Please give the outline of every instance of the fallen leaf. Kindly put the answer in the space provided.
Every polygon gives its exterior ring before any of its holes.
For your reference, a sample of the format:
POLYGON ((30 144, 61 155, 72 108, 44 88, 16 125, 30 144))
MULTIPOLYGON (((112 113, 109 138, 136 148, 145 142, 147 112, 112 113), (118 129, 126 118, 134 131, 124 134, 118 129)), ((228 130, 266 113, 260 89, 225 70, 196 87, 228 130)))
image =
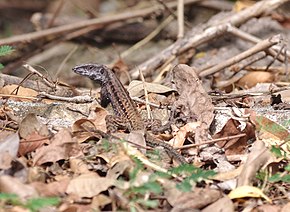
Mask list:
POLYGON ((238 134, 244 133, 247 135, 239 138, 235 138, 228 140, 217 142, 217 143, 220 147, 225 149, 225 153, 226 155, 230 155, 243 154, 245 151, 248 145, 248 140, 255 138, 255 131, 254 127, 250 122, 246 122, 246 126, 244 130, 239 130, 240 122, 238 121, 230 118, 221 131, 213 136, 214 139, 237 135, 238 134))
POLYGON ((91 206, 93 207, 91 208, 98 209, 99 209, 99 210, 103 208, 105 206, 111 203, 112 203, 112 199, 107 196, 103 194, 100 194, 98 195, 94 197, 93 197, 91 206))
POLYGON ((22 139, 20 143, 19 151, 19 155, 24 155, 35 150, 41 146, 46 143, 49 143, 49 132, 47 126, 39 121, 35 114, 31 113, 30 113, 22 120, 19 126, 19 134, 22 139))
POLYGON ((72 137, 70 133, 67 129, 62 129, 54 136, 51 142, 48 146, 43 146, 37 149, 35 153, 35 155, 33 159, 33 164, 36 165, 40 165, 48 162, 52 162, 53 163, 59 160, 66 159, 67 159, 71 156, 75 156, 80 154, 81 152, 79 148, 78 144, 72 137))
MULTIPOLYGON (((144 95, 144 86, 142 81, 132 80, 127 89, 131 97, 139 97, 144 95)), ((154 83, 149 83, 145 82, 145 85, 148 92, 157 93, 165 93, 174 91, 175 90, 171 88, 160 84, 154 83)))
POLYGON ((62 180, 49 183, 38 182, 34 182, 29 185, 33 186, 40 195, 45 197, 64 196, 68 185, 70 181, 70 180, 67 176, 67 178, 62 180))
POLYGON ((263 198, 267 201, 271 203, 272 203, 272 200, 265 195, 260 189, 252 186, 250 186, 244 185, 246 186, 242 186, 238 187, 230 192, 228 195, 229 198, 231 199, 235 199, 249 197, 259 198, 263 198))
POLYGON ((179 94, 178 100, 174 102, 173 106, 173 110, 176 113, 180 112, 182 117, 183 116, 190 120, 197 120, 202 124, 195 130, 195 142, 200 143, 207 140, 208 138, 210 124, 212 123, 214 116, 214 107, 211 99, 205 90, 203 86, 196 73, 196 69, 192 67, 188 66, 184 64, 181 64, 174 67, 172 71, 172 80, 179 94))
POLYGON ((276 140, 278 139, 282 141, 290 141, 290 136, 289 131, 282 126, 271 120, 263 116, 255 116, 257 117, 253 117, 252 119, 255 123, 258 130, 260 130, 261 133, 265 133, 265 136, 261 135, 263 139, 264 138, 272 138, 276 140))
POLYGON ((251 185, 252 183, 253 178, 255 177, 257 173, 265 164, 270 163, 274 161, 274 157, 271 153, 265 146, 263 142, 264 141, 258 140, 254 142, 253 148, 248 157, 239 176, 238 177, 238 186, 251 185))
POLYGON ((84 174, 77 177, 71 180, 68 186, 66 191, 69 195, 73 193, 81 197, 89 197, 87 198, 93 197, 97 195, 101 192, 105 191, 110 187, 114 185, 115 181, 115 180, 109 178, 101 177, 94 173, 87 173, 89 174, 84 174))
MULTIPOLYGON (((13 159, 17 156, 17 154, 19 147, 19 142, 20 140, 17 132, 13 134, 9 135, 5 138, 2 137, 1 141, 0 142, 0 169, 7 169, 11 167, 11 163, 13 159)), ((4 132, 0 132, 1 134, 4 132)))
POLYGON ((275 79, 274 75, 272 73, 263 71, 254 71, 256 72, 251 72, 242 77, 237 83, 237 85, 241 87, 246 89, 254 87, 256 84, 261 83, 269 83, 274 81, 275 79))
POLYGON ((39 196, 36 190, 30 185, 27 185, 23 183, 18 179, 7 175, 3 175, 5 176, 0 176, 0 192, 4 193, 15 194, 24 200, 30 198, 39 196))
POLYGON ((17 94, 19 96, 32 97, 36 97, 38 94, 38 92, 34 90, 29 88, 25 88, 21 86, 17 85, 7 85, 1 88, 0 89, 0 93, 3 94, 9 95, 13 94, 15 95, 17 94))
POLYGON ((179 129, 179 131, 177 132, 175 137, 169 141, 169 144, 173 146, 175 148, 182 147, 186 139, 188 134, 194 132, 200 125, 200 123, 198 122, 190 122, 192 123, 188 123, 179 129))
POLYGON ((220 199, 203 209, 202 212, 211 212, 215 211, 226 212, 233 212, 235 208, 234 209, 234 205, 232 201, 229 197, 225 196, 224 197, 220 199))

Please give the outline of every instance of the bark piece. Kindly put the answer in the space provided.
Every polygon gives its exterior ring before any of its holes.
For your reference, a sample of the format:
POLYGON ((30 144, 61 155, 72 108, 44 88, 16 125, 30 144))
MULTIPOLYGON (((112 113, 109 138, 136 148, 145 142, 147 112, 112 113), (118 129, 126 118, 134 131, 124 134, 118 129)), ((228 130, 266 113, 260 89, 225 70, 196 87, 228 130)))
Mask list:
POLYGON ((196 132, 195 138, 197 143, 201 143, 202 140, 207 140, 207 136, 209 127, 214 117, 213 110, 214 112, 214 107, 210 98, 207 93, 203 87, 201 82, 196 74, 196 69, 183 64, 181 64, 176 66, 173 70, 173 81, 179 94, 179 98, 173 105, 173 109, 177 111, 178 107, 185 117, 194 117, 201 123, 196 132))

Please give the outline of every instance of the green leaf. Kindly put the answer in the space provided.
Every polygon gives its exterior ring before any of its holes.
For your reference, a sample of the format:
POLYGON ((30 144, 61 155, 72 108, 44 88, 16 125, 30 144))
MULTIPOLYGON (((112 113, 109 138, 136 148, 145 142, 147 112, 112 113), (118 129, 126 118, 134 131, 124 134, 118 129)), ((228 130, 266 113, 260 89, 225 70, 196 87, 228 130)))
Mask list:
POLYGON ((0 70, 4 68, 4 65, 0 63, 0 70))
POLYGON ((0 46, 0 56, 4 56, 10 54, 14 51, 12 47, 7 45, 2 45, 4 46, 0 46))
POLYGON ((42 208, 48 206, 55 206, 59 204, 60 203, 60 199, 56 197, 51 197, 53 198, 41 198, 29 199, 25 205, 25 207, 29 209, 34 212, 35 211, 37 211, 42 208))
POLYGON ((0 193, 0 200, 2 200, 6 202, 8 202, 13 205, 22 205, 22 204, 19 198, 16 194, 2 193, 0 193))
POLYGON ((176 185, 176 188, 184 192, 190 192, 192 188, 192 184, 190 183, 189 179, 186 179, 184 180, 180 183, 176 185))
POLYGON ((270 182, 274 182, 272 183, 277 182, 281 181, 281 177, 280 174, 282 173, 277 173, 275 174, 270 177, 269 177, 268 181, 270 182))
POLYGON ((280 147, 277 147, 273 145, 271 147, 271 152, 277 157, 282 157, 283 155, 281 150, 280 147))
POLYGON ((194 171, 198 169, 198 168, 192 165, 188 164, 185 164, 181 165, 177 167, 174 167, 168 171, 173 174, 182 174, 187 173, 189 174, 194 172, 194 171))
POLYGON ((289 183, 290 181, 290 175, 285 175, 280 179, 284 182, 285 182, 289 183))
POLYGON ((290 164, 288 164, 284 169, 289 172, 290 172, 290 164))
POLYGON ((141 194, 145 194, 149 192, 151 193, 158 194, 162 192, 162 187, 156 182, 148 182, 138 187, 133 187, 132 190, 133 193, 141 194))
POLYGON ((150 199, 146 200, 142 199, 138 199, 136 202, 147 207, 154 208, 156 208, 158 205, 159 204, 157 200, 148 200, 150 199))

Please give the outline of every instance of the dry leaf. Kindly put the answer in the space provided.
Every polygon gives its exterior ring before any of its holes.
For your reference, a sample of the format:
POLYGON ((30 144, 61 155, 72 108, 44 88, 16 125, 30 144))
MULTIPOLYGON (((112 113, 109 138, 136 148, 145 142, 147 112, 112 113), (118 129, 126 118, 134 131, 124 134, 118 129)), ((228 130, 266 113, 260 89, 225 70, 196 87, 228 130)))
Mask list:
POLYGON ((101 177, 94 173, 87 173, 89 174, 84 174, 71 180, 71 181, 68 186, 66 192, 69 194, 73 193, 81 197, 93 197, 97 195, 101 192, 105 191, 110 187, 114 185, 115 181, 115 180, 109 178, 101 177))
POLYGON ((195 69, 186 65, 181 64, 178 65, 172 70, 173 74, 173 81, 180 96, 177 101, 173 105, 173 109, 175 112, 179 112, 184 116, 190 119, 196 119, 202 124, 196 130, 195 135, 195 139, 197 143, 201 143, 202 141, 206 141, 208 138, 208 130, 211 123, 213 121, 214 115, 213 113, 214 109, 211 99, 203 87, 196 73, 195 69))
POLYGON ((38 195, 36 191, 32 186, 23 184, 19 179, 6 175, 2 176, 0 176, 0 192, 5 193, 15 194, 21 198, 24 199, 35 197, 39 196, 38 195))
POLYGON ((91 206, 93 207, 91 208, 97 209, 101 209, 105 206, 111 203, 112 201, 112 199, 107 196, 103 194, 100 194, 98 195, 94 197, 93 197, 91 206))
POLYGON ((270 198, 269 198, 258 188, 252 186, 248 186, 244 185, 246 186, 240 186, 233 190, 228 194, 229 198, 234 199, 248 197, 253 197, 258 198, 262 197, 263 198, 267 201, 271 203, 272 202, 270 198))
POLYGON ((49 132, 47 126, 43 124, 37 119, 36 115, 31 113, 26 116, 21 122, 19 126, 19 134, 22 139, 20 143, 19 151, 19 155, 24 155, 35 150, 41 146, 45 143, 49 143, 48 136, 49 136, 49 132))
POLYGON ((7 85, 1 88, 0 89, 0 93, 2 94, 9 95, 14 94, 14 95, 16 94, 20 96, 31 97, 36 97, 38 94, 38 92, 29 88, 25 88, 21 86, 17 85, 7 85))
MULTIPOLYGON (((19 138, 18 133, 14 133, 14 134, 9 135, 5 138, 4 139, 1 135, 2 138, 0 142, 0 169, 7 169, 11 167, 11 165, 10 167, 12 161, 17 155, 17 154, 19 147, 19 138)), ((0 133, 0 134, 4 134, 5 133, 0 133)))
POLYGON ((67 178, 62 180, 49 183, 38 182, 34 182, 29 185, 32 185, 34 187, 41 196, 47 197, 64 196, 68 185, 70 181, 70 180, 67 176, 67 178))
POLYGON ((188 211, 196 209, 200 209, 208 205, 213 202, 217 201, 221 196, 221 194, 219 191, 215 190, 199 188, 195 188, 193 192, 178 192, 178 190, 174 187, 170 187, 170 189, 167 188, 169 187, 165 187, 165 197, 166 195, 168 201, 173 208, 172 211, 188 211))
MULTIPOLYGON (((142 81, 132 80, 127 89, 131 97, 139 97, 144 95, 144 86, 142 81)), ((145 82, 145 85, 148 92, 157 93, 165 93, 170 92, 175 90, 171 88, 160 84, 154 83, 149 83, 145 82)))
POLYGON ((40 165, 44 163, 51 162, 53 163, 59 160, 66 159, 71 156, 75 156, 80 154, 80 150, 76 141, 72 138, 70 132, 66 129, 62 129, 64 130, 61 130, 56 134, 51 142, 48 146, 41 146, 43 147, 37 149, 35 155, 33 159, 33 164, 35 164, 40 165))
POLYGON ((234 205, 231 199, 226 196, 224 196, 224 197, 220 199, 203 209, 202 212, 211 212, 215 211, 226 212, 233 212, 235 208, 234 209, 234 205))
POLYGON ((255 177, 257 173, 260 169, 262 167, 267 163, 273 162, 274 158, 270 152, 265 146, 263 142, 261 140, 257 140, 254 144, 253 148, 247 159, 246 163, 244 165, 240 175, 239 174, 238 181, 238 186, 251 185, 252 183, 253 178, 255 177))
POLYGON ((255 136, 255 130, 253 125, 249 122, 246 123, 246 125, 245 129, 241 131, 239 127, 240 126, 240 122, 236 120, 232 119, 230 119, 219 133, 216 134, 212 137, 215 139, 240 134, 245 132, 246 136, 238 138, 236 138, 224 141, 217 142, 217 143, 220 147, 225 149, 225 153, 226 155, 230 155, 243 154, 247 148, 248 142, 249 139, 253 139, 255 136))
POLYGON ((269 83, 274 81, 275 79, 274 75, 271 73, 263 71, 258 71, 254 72, 251 72, 247 74, 238 81, 237 84, 238 85, 243 88, 247 88, 246 89, 254 87, 256 84, 261 83, 269 83))
POLYGON ((76 174, 80 174, 89 173, 90 171, 88 170, 88 166, 83 160, 76 158, 70 158, 69 163, 70 161, 70 169, 76 174))

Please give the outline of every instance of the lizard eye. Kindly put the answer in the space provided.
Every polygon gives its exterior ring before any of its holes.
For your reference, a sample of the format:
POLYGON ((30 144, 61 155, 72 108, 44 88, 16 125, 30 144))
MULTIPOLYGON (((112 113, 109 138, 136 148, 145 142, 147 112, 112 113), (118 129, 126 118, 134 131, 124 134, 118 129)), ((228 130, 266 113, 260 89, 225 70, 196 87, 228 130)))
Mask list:
POLYGON ((93 69, 93 66, 89 66, 88 69, 91 70, 93 69))
POLYGON ((101 75, 102 74, 104 74, 104 69, 102 67, 100 70, 101 75))

